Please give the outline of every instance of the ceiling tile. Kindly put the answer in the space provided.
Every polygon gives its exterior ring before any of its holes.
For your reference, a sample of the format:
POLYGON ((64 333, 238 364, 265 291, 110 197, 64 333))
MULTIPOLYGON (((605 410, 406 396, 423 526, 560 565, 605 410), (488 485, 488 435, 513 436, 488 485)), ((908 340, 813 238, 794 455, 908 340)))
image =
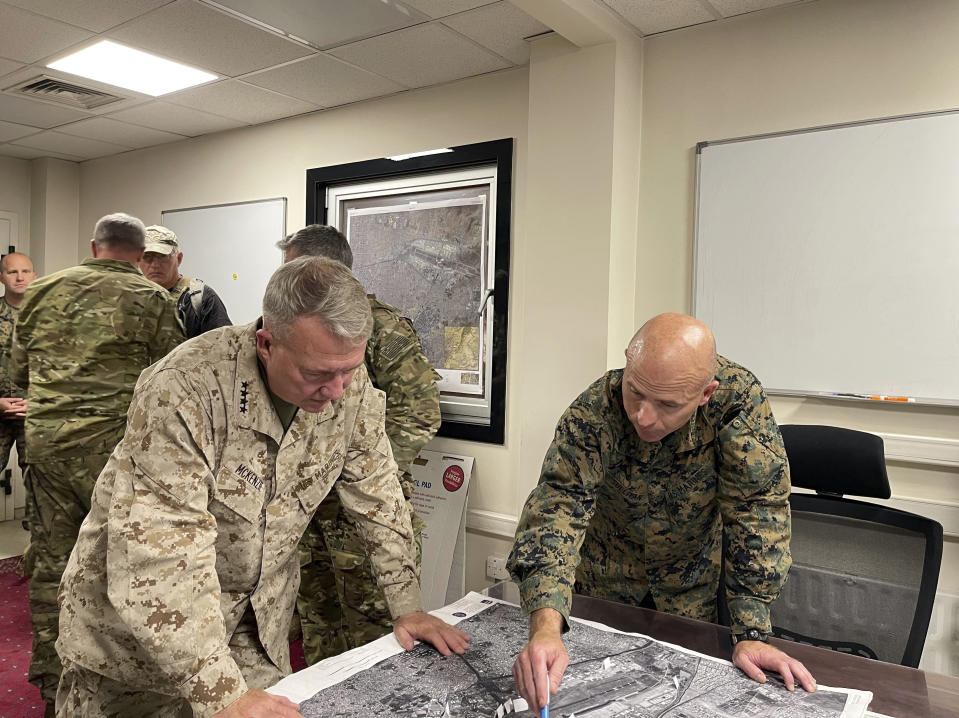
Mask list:
POLYGON ((709 12, 699 0, 601 0, 640 31, 642 35, 647 35, 716 20, 715 16, 709 12))
POLYGON ((48 128, 69 122, 91 117, 88 113, 69 108, 0 93, 0 118, 6 121, 43 128, 48 128))
POLYGON ((242 122, 203 112, 190 108, 159 101, 155 101, 110 114, 110 117, 131 123, 191 137, 242 126, 242 122))
POLYGON ((523 38, 549 31, 548 27, 508 2, 500 2, 449 17, 443 23, 516 64, 521 65, 528 63, 530 54, 529 45, 523 38))
POLYGON ((435 19, 496 2, 496 0, 402 0, 405 4, 435 19))
POLYGON ((83 160, 81 157, 68 155, 19 145, 7 144, 2 144, 0 147, 0 156, 4 156, 15 157, 23 159, 34 159, 44 157, 51 157, 78 162, 83 160))
POLYGON ((64 134, 56 131, 46 131, 19 140, 10 144, 89 159, 106 155, 110 155, 125 151, 130 148, 111 143, 107 143, 96 140, 64 134))
POLYGON ((403 86, 363 70, 356 68, 328 55, 322 54, 279 67, 243 77, 243 81, 251 83, 311 102, 321 107, 331 107, 361 100, 385 95, 404 90, 403 86))
POLYGON ((185 136, 127 123, 107 117, 97 117, 66 125, 58 126, 58 131, 63 133, 111 143, 133 148, 140 148, 185 139, 185 136))
POLYGON ((178 0, 106 33, 108 37, 141 49, 148 50, 169 58, 228 76, 240 75, 311 54, 310 49, 191 0, 178 0))
POLYGON ((4 142, 15 139, 39 132, 38 128, 4 121, 0 120, 0 142, 4 142))
POLYGON ((330 54, 388 78, 408 87, 423 87, 505 68, 510 66, 499 58, 437 23, 430 23, 372 38, 331 50, 330 54))
POLYGON ((228 80, 182 91, 169 95, 164 98, 168 102, 207 111, 215 110, 218 114, 250 124, 255 124, 312 111, 319 109, 315 105, 235 80, 228 80))
POLYGON ((782 5, 795 3, 798 0, 708 0, 709 4, 723 17, 730 17, 741 14, 757 11, 782 5))
POLYGON ((24 64, 3 58, 0 58, 0 77, 8 74, 24 66, 24 64))
POLYGON ((90 32, 7 5, 0 5, 0 49, 5 57, 22 62, 29 63, 59 52, 91 37, 90 32))
POLYGON ((48 0, 4 0, 7 4, 17 6, 35 13, 96 32, 101 32, 165 4, 171 0, 84 0, 80 1, 48 0))
POLYGON ((286 0, 278 3, 274 0, 216 0, 219 4, 304 40, 320 48, 332 47, 403 28, 430 20, 428 16, 397 3, 380 0, 286 0))

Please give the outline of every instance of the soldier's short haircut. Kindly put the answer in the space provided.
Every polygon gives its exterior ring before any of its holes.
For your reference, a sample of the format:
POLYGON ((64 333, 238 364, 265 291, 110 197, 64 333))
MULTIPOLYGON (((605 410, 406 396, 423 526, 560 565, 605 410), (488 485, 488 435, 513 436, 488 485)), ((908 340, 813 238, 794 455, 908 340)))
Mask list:
POLYGON ((133 216, 123 213, 113 213, 100 217, 95 226, 93 240, 98 249, 106 249, 135 252, 145 250, 145 227, 141 220, 133 216))
POLYGON ((285 252, 289 252, 296 257, 307 256, 322 256, 338 261, 350 268, 353 264, 353 255, 349 244, 345 236, 334 227, 326 225, 312 224, 294 233, 277 243, 277 247, 285 252))
POLYGON ((319 319, 331 334, 347 341, 359 344, 369 338, 373 324, 369 301, 362 285, 342 263, 324 257, 304 256, 283 264, 272 276, 267 286, 263 301, 263 325, 282 341, 296 320, 301 317, 313 317, 319 319))

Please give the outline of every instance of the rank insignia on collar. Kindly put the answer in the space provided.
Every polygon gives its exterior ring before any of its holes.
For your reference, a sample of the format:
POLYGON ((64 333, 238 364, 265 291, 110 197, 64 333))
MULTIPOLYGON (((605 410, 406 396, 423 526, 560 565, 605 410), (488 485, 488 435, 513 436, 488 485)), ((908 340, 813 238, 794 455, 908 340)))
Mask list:
POLYGON ((248 407, 249 385, 249 381, 241 381, 240 402, 240 413, 247 413, 248 407))

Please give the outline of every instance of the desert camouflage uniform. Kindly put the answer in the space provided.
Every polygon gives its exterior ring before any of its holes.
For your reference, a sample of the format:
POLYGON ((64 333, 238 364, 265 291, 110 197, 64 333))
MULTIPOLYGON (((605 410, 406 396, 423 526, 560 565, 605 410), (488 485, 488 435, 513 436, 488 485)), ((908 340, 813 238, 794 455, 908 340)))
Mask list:
POLYGON ((540 482, 526 501, 508 566, 519 587, 524 610, 552 607, 568 618, 575 573, 575 592, 624 603, 640 604, 649 592, 658 610, 716 622, 723 529, 729 545, 725 555, 726 592, 733 630, 755 627, 769 632, 769 603, 777 596, 791 563, 788 466, 780 433, 758 380, 747 369, 720 357, 716 376, 719 386, 706 405, 698 409, 689 422, 659 442, 643 442, 632 427, 622 404, 622 370, 611 371, 592 384, 564 413, 544 461, 540 482))
MULTIPOLYGON (((297 604, 303 636, 304 655, 309 664, 366 643, 390 632, 392 623, 382 592, 378 590, 371 564, 354 525, 344 512, 337 496, 331 494, 321 505, 301 544, 301 588, 297 604)), ((386 393, 386 430, 399 471, 404 494, 408 502, 412 496, 414 482, 410 469, 413 459, 436 432, 441 422, 439 389, 436 384, 439 377, 424 354, 412 323, 394 308, 369 295, 374 324, 365 355, 365 363, 373 384, 386 393)), ((412 505, 408 504, 415 533, 417 568, 421 557, 421 534, 425 523, 413 513, 412 505)))
POLYGON ((34 640, 29 677, 49 703, 54 700, 61 665, 54 649, 58 619, 56 591, 82 521, 89 508, 92 487, 111 451, 123 435, 126 411, 139 373, 183 340, 174 305, 167 292, 145 278, 133 264, 111 259, 88 259, 79 265, 36 280, 28 287, 20 311, 11 352, 11 373, 16 383, 26 387, 29 410, 25 425, 30 505, 28 509, 34 563, 29 591, 34 640))
POLYGON ((258 366, 254 325, 216 329, 188 342, 142 375, 129 411, 127 431, 96 484, 92 507, 63 578, 59 652, 68 665, 58 698, 58 715, 99 715, 110 706, 133 705, 125 715, 178 715, 178 711, 204 718, 224 708, 248 689, 263 689, 290 671, 288 632, 299 584, 298 541, 320 501, 335 487, 346 511, 356 520, 394 616, 422 609, 411 550, 412 528, 383 425, 385 400, 361 367, 341 398, 316 414, 298 410, 285 433, 258 366), (140 693, 132 702, 117 691, 140 693), (96 701, 84 704, 93 684, 96 701))

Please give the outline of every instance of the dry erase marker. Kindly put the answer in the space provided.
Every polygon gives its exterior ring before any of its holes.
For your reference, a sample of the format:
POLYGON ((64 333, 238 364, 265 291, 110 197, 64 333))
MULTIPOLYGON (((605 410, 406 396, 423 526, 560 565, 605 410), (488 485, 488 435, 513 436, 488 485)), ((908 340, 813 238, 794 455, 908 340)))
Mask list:
POLYGON ((897 396, 872 395, 867 398, 876 401, 882 401, 897 402, 910 403, 915 402, 915 399, 911 397, 897 396))
POLYGON ((550 684, 549 675, 547 672, 547 700, 546 705, 541 708, 540 718, 549 718, 549 711, 550 689, 550 684))

